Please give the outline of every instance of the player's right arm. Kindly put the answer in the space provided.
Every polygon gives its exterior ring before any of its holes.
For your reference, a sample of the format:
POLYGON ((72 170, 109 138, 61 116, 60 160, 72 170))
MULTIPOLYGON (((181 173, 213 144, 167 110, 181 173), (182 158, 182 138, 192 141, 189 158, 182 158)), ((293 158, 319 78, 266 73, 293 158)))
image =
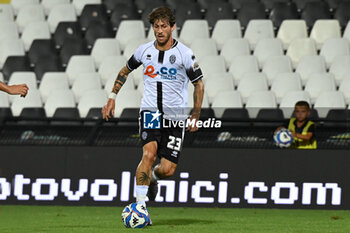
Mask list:
POLYGON ((109 98, 107 104, 103 107, 102 111, 103 119, 106 119, 107 121, 114 116, 115 106, 115 98, 118 93, 126 81, 128 76, 129 75, 131 71, 126 67, 128 66, 124 66, 120 71, 114 83, 114 85, 111 93, 109 96, 109 98))
POLYGON ((26 96, 29 89, 27 85, 26 84, 12 85, 6 85, 5 83, 1 82, 0 83, 0 91, 3 91, 11 95, 21 95, 19 96, 24 97, 26 96))

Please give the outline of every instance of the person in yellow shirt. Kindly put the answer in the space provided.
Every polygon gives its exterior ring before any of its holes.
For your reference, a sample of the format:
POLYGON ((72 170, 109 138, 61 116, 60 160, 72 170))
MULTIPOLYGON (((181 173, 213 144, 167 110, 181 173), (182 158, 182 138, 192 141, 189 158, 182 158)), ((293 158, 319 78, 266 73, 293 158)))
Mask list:
POLYGON ((294 139, 291 148, 304 149, 317 149, 317 142, 315 136, 315 123, 307 118, 310 114, 310 107, 308 102, 304 101, 298 101, 295 105, 294 113, 296 117, 291 117, 287 126, 288 127, 280 127, 277 129, 283 128, 287 128, 291 132, 294 139))

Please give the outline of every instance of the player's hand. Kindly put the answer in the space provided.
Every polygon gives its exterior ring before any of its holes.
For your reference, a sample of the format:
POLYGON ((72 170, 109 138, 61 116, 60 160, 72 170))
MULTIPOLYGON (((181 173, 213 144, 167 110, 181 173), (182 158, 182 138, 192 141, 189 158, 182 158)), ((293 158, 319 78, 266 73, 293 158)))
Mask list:
POLYGON ((103 119, 105 119, 107 121, 114 116, 115 108, 115 100, 111 98, 109 98, 107 103, 102 109, 102 113, 103 119))
POLYGON ((196 124, 199 119, 199 114, 192 114, 188 120, 190 121, 190 123, 187 128, 186 131, 193 132, 197 131, 198 129, 197 124, 196 124), (193 122, 194 122, 194 124, 190 124, 193 122))
POLYGON ((20 95, 21 97, 25 97, 27 94, 29 89, 27 85, 25 84, 20 84, 18 85, 12 85, 8 87, 9 91, 8 93, 12 95, 20 95))

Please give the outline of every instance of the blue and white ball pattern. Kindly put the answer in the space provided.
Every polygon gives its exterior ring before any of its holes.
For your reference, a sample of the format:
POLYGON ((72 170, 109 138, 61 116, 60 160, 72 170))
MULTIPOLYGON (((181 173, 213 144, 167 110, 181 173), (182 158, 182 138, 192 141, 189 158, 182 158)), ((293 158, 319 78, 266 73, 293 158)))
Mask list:
POLYGON ((131 203, 125 207, 122 213, 122 220, 124 225, 128 228, 141 228, 145 227, 149 224, 150 220, 149 212, 148 211, 146 207, 140 204, 135 203, 131 203))
POLYGON ((288 129, 287 129, 284 128, 279 130, 274 134, 273 139, 274 141, 277 146, 282 148, 286 148, 291 146, 293 142, 293 137, 291 133, 288 129))

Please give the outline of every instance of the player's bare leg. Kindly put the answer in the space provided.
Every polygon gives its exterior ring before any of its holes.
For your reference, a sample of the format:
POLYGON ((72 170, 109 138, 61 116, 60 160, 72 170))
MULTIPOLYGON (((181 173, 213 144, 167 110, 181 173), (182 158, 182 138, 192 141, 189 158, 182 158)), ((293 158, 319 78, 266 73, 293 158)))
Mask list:
POLYGON ((142 159, 139 164, 136 171, 136 195, 137 203, 142 204, 146 206, 145 201, 148 190, 148 188, 150 184, 152 176, 152 167, 156 159, 157 153, 157 143, 156 141, 152 141, 143 146, 143 154, 142 159))
POLYGON ((149 199, 149 200, 154 201, 158 192, 158 184, 157 180, 162 179, 164 179, 172 176, 176 170, 177 164, 174 163, 164 158, 161 158, 160 163, 156 165, 153 171, 152 172, 152 179, 150 183, 147 195, 149 199))

